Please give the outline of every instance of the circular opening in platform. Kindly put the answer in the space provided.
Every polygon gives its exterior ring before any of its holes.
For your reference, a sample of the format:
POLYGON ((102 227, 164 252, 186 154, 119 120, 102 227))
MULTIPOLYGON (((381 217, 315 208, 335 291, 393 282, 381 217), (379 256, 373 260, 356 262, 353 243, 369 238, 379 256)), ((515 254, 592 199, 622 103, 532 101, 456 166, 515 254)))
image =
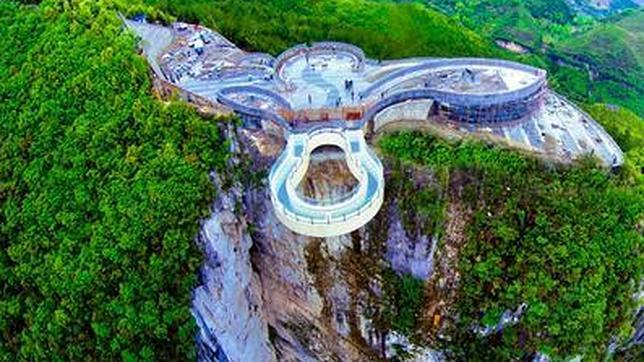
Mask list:
POLYGON ((346 162, 346 156, 342 148, 332 145, 326 145, 315 148, 311 153, 309 166, 305 175, 301 182, 296 189, 297 193, 306 201, 313 204, 320 205, 334 204, 347 199, 357 190, 358 185, 358 181, 349 168, 346 162))

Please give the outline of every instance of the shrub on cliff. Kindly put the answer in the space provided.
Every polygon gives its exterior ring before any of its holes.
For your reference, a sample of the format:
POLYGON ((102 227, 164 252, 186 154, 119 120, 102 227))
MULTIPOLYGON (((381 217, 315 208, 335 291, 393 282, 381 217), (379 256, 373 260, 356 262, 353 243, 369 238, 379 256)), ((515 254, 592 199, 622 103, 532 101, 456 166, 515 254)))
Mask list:
POLYGON ((446 167, 469 175, 467 183, 459 186, 468 191, 462 203, 474 212, 466 228, 468 239, 460 254, 461 287, 456 307, 459 317, 457 325, 452 330, 452 343, 449 347, 461 357, 469 359, 498 360, 524 359, 534 352, 544 352, 555 358, 564 358, 580 354, 590 360, 600 359, 612 336, 626 337, 629 333, 634 303, 633 297, 642 275, 642 237, 637 228, 644 214, 644 195, 641 182, 625 174, 613 175, 595 165, 592 160, 583 160, 572 166, 546 167, 536 160, 473 141, 450 143, 417 133, 402 133, 384 137, 379 144, 384 152, 394 157, 435 169, 446 167), (513 310, 527 302, 528 308, 518 323, 488 337, 477 336, 471 329, 474 324, 496 325, 504 310, 513 310))

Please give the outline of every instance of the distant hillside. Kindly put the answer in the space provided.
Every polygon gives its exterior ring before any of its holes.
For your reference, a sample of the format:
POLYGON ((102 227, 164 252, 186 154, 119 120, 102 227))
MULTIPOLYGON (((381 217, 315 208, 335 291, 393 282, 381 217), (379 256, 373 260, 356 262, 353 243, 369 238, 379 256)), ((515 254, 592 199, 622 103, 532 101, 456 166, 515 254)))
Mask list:
POLYGON ((644 4, 644 0, 567 0, 570 6, 576 11, 583 14, 595 17, 606 17, 628 9, 633 9, 644 4))
MULTIPOLYGON (((585 29, 593 22, 593 18, 598 19, 618 14, 626 10, 638 8, 637 1, 629 0, 523 0, 519 1, 497 0, 424 0, 426 4, 444 13, 455 17, 468 27, 483 30, 484 34, 517 42, 534 49, 540 48, 543 42, 547 45, 557 39, 585 29)), ((644 0, 637 0, 643 5, 644 0)))
POLYGON ((586 20, 575 18, 579 14, 564 0, 533 0, 517 1, 495 0, 427 0, 428 5, 453 16, 468 27, 479 30, 485 35, 512 41, 533 49, 540 49, 545 44, 551 43, 556 39, 572 31, 573 25, 580 27, 585 25, 586 20))
POLYGON ((644 9, 625 17, 616 23, 618 26, 626 31, 627 42, 633 50, 638 62, 640 65, 644 64, 644 9))
POLYGON ((639 11, 631 14, 616 22, 602 23, 586 32, 575 34, 569 38, 556 44, 555 49, 561 52, 583 60, 597 66, 599 71, 607 75, 614 73, 613 76, 620 76, 627 79, 632 77, 631 84, 642 83, 642 75, 644 60, 644 11, 639 11))
POLYGON ((588 31, 574 35, 554 45, 554 52, 572 63, 580 62, 588 67, 592 73, 592 81, 589 85, 589 97, 595 101, 603 101, 625 105, 640 114, 644 114, 644 104, 641 100, 644 90, 644 11, 637 11, 610 22, 598 24, 588 31))

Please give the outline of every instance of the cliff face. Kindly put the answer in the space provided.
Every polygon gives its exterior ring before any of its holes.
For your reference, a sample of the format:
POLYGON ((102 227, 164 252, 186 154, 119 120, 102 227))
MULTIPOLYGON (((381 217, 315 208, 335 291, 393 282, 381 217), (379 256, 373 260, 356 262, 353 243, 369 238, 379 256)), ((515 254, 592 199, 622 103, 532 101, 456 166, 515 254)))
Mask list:
MULTIPOLYGON (((383 317, 381 270, 386 265, 427 279, 431 274, 432 257, 435 246, 432 236, 406 232, 401 220, 389 215, 396 214, 393 202, 388 202, 377 217, 365 227, 351 234, 333 238, 319 239, 295 234, 283 226, 274 215, 266 185, 240 186, 222 189, 216 181, 219 190, 211 217, 204 222, 198 240, 204 251, 205 259, 201 274, 201 284, 194 292, 193 313, 200 329, 197 340, 200 360, 219 361, 269 361, 273 360, 302 361, 324 360, 339 361, 369 361, 380 360, 393 355, 392 344, 398 344, 409 350, 414 348, 405 338, 389 331, 383 317)), ((356 182, 347 170, 341 153, 330 152, 315 158, 299 190, 307 196, 322 198, 338 197, 351 190, 356 182)), ((265 136, 251 137, 244 133, 236 146, 253 159, 252 166, 258 172, 268 167, 276 149, 265 136)), ((433 353, 416 349, 422 361, 433 358, 433 353)), ((396 195, 387 195, 393 200, 396 195)))
MULTIPOLYGON (((214 204, 211 217, 204 221, 197 241, 204 252, 205 258, 200 274, 200 286, 195 289, 193 299, 193 314, 197 323, 199 332, 197 338, 198 351, 200 360, 225 361, 266 361, 273 360, 273 350, 267 338, 267 327, 262 306, 261 287, 257 274, 253 272, 249 253, 252 243, 245 220, 236 216, 234 212, 235 204, 240 195, 239 189, 233 189, 226 193, 221 192, 214 204)), ((216 174, 213 179, 217 180, 216 174)))
MULTIPOLYGON (((401 349, 422 361, 441 360, 441 354, 415 345, 433 345, 452 336, 460 279, 458 267, 459 254, 467 239, 466 230, 477 210, 485 210, 484 200, 464 201, 479 176, 457 169, 446 173, 396 164, 394 160, 385 160, 386 194, 384 204, 378 215, 364 227, 348 235, 323 239, 298 235, 285 228, 274 215, 264 177, 285 142, 280 134, 241 132, 226 138, 234 140, 232 147, 236 156, 227 175, 212 175, 218 191, 210 217, 204 221, 198 241, 204 252, 200 284, 194 291, 193 312, 198 325, 197 341, 200 360, 211 361, 377 361, 399 356, 401 349), (414 276, 422 281, 420 287, 423 298, 420 308, 396 315, 396 284, 407 290, 419 287, 407 279, 397 280, 394 272, 414 276), (405 315, 414 317, 413 325, 400 323, 405 315)), ((347 169, 341 152, 329 150, 313 158, 309 172, 298 189, 305 197, 336 198, 352 190, 356 183, 347 169)), ((520 304, 503 314, 496 327, 478 329, 480 335, 487 335, 517 321, 526 305, 520 304)), ((640 312, 634 327, 638 330, 626 346, 641 344, 643 324, 640 312)), ((635 354, 637 349, 624 350, 611 346, 610 353, 635 354)), ((407 306, 414 303, 409 298, 403 302, 407 306)), ((546 360, 546 356, 538 355, 536 360, 546 360)))

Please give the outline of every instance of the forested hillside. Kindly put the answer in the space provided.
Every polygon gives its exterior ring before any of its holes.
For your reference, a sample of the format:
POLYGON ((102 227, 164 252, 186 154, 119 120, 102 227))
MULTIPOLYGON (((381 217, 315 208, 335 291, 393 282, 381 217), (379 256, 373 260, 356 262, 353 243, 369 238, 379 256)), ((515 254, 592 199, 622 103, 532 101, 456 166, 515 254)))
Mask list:
MULTIPOLYGON (((457 360, 525 360, 536 350, 558 360, 582 355, 589 360, 600 360, 610 339, 614 336, 624 339, 631 334, 631 311, 634 304, 633 293, 643 270, 641 254, 642 239, 636 228, 644 210, 644 195, 641 182, 632 179, 640 170, 626 170, 618 177, 612 176, 588 160, 572 167, 549 167, 534 159, 472 141, 449 142, 418 133, 401 133, 386 136, 378 142, 382 151, 392 159, 411 163, 446 177, 441 189, 434 192, 435 197, 457 204, 467 222, 466 239, 459 264, 462 280, 456 307, 459 315, 446 345, 457 360), (520 322, 488 337, 477 336, 471 329, 472 325, 496 326, 504 310, 516 308, 523 303, 529 306, 520 322)), ((417 330, 408 333, 423 340, 425 331, 417 330)), ((424 207, 407 201, 406 208, 424 207)), ((642 140, 622 139, 625 144, 642 140)), ((639 143, 635 148, 641 154, 644 149, 639 143)), ((419 321, 407 324, 419 326, 419 321)))
POLYGON ((582 25, 585 19, 578 18, 574 11, 569 7, 565 0, 529 0, 525 1, 517 0, 467 0, 463 1, 457 0, 430 0, 426 2, 431 6, 453 16, 466 26, 473 29, 479 29, 484 34, 491 37, 505 39, 517 42, 525 46, 538 50, 544 42, 550 42, 562 33, 567 33, 573 24, 582 25))
POLYGON ((213 194, 207 173, 222 166, 227 158, 227 144, 220 135, 215 120, 201 118, 188 106, 179 102, 161 103, 152 96, 147 63, 136 52, 134 37, 124 33, 114 11, 107 9, 108 3, 45 1, 38 7, 22 7, 7 1, 0 4, 0 183, 0 361, 35 360, 173 360, 194 358, 194 323, 189 311, 191 293, 202 258, 193 240, 213 194))
POLYGON ((531 0, 527 1, 483 0, 448 1, 428 0, 427 5, 451 16, 468 28, 478 30, 482 36, 515 42, 531 53, 540 55, 546 61, 555 87, 568 96, 580 102, 589 103, 600 102, 617 104, 627 107, 640 115, 644 115, 644 104, 641 100, 644 95, 644 51, 642 47, 644 33, 640 25, 644 23, 644 11, 632 10, 636 5, 631 2, 614 2, 604 14, 612 14, 619 10, 632 9, 608 19, 595 19, 588 14, 599 16, 604 13, 588 5, 586 1, 575 1, 579 6, 571 6, 571 1, 557 0, 531 0))
MULTIPOLYGON (((361 46, 374 59, 413 56, 493 56, 525 60, 546 67, 555 75, 552 84, 582 103, 603 100, 623 104, 641 114, 641 94, 617 82, 589 84, 587 71, 559 65, 543 54, 513 55, 494 46, 493 35, 525 36, 530 46, 550 46, 594 59, 603 56, 585 46, 602 37, 588 35, 587 43, 563 40, 572 24, 589 31, 605 26, 641 35, 641 23, 626 16, 609 25, 590 23, 563 7, 563 1, 530 1, 530 10, 511 1, 493 11, 495 15, 519 14, 519 18, 504 18, 500 27, 484 13, 467 15, 466 8, 447 16, 421 2, 316 0, 153 0, 117 1, 46 0, 37 6, 0 1, 0 324, 0 360, 194 360, 195 325, 190 314, 190 300, 202 256, 193 241, 214 194, 208 173, 227 175, 248 170, 227 168, 229 142, 221 135, 220 125, 227 120, 203 117, 182 101, 161 101, 153 96, 147 63, 117 17, 117 9, 129 15, 144 11, 153 19, 199 22, 219 31, 244 48, 276 54, 297 43, 318 40, 344 40, 361 46), (539 38, 530 32, 545 26, 548 31, 539 38)), ((455 308, 461 319, 450 332, 453 341, 431 347, 448 347, 457 357, 493 360, 523 359, 540 350, 558 359, 581 353, 591 360, 600 360, 611 336, 627 337, 637 283, 642 274, 642 241, 644 138, 641 117, 628 110, 602 104, 586 105, 626 152, 626 165, 614 175, 588 160, 569 166, 558 166, 471 140, 452 142, 415 132, 383 136, 378 146, 390 164, 404 164, 439 177, 442 189, 415 190, 416 184, 407 178, 398 183, 407 189, 404 207, 420 208, 430 234, 443 235, 446 202, 452 189, 462 190, 462 207, 470 212, 459 267, 462 279, 455 308), (525 302, 530 306, 520 323, 488 338, 475 337, 469 326, 478 323, 493 325, 503 311, 525 302)), ((390 328, 425 343, 431 338, 418 319, 424 283, 392 272, 385 292, 390 328)), ((641 63, 641 45, 629 40, 615 45, 631 47, 634 57, 609 59, 641 63)), ((602 62, 604 71, 619 77, 633 77, 602 62)))
POLYGON ((245 0, 194 0, 190 1, 172 0, 146 0, 157 8, 186 21, 201 23, 220 32, 244 49, 267 52, 275 55, 298 43, 333 39, 360 45, 369 56, 377 59, 396 58, 408 56, 476 56, 500 53, 493 48, 490 41, 462 27, 455 21, 435 11, 426 8, 419 4, 407 3, 397 5, 392 1, 357 0, 353 1, 330 0, 318 1, 283 0, 275 1, 245 0))
POLYGON ((642 115, 644 114, 644 103, 642 99, 644 95, 644 27, 644 11, 639 11, 626 14, 602 23, 598 23, 587 31, 574 34, 568 38, 564 38, 553 46, 553 50, 559 57, 572 63, 587 64, 595 79, 589 80, 586 74, 582 76, 580 88, 587 88, 589 99, 595 102, 605 102, 623 105, 642 115))

